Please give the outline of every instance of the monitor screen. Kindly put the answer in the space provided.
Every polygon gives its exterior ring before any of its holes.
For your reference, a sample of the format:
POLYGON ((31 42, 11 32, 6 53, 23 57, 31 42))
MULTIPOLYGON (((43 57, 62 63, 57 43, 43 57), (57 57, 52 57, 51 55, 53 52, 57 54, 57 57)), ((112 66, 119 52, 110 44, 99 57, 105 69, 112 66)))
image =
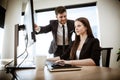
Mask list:
POLYGON ((28 42, 28 46, 30 46, 35 42, 36 42, 35 34, 34 27, 34 11, 33 4, 33 0, 28 0, 25 10, 24 21, 25 28, 26 32, 26 37, 28 42))

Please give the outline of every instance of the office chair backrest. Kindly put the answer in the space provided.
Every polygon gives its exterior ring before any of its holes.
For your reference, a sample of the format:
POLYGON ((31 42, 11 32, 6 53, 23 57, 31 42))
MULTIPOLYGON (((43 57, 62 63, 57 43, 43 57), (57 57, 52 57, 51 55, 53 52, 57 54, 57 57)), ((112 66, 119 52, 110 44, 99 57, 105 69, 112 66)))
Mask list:
POLYGON ((111 50, 112 49, 114 48, 109 47, 111 48, 101 48, 101 66, 105 67, 109 67, 110 60, 111 50))

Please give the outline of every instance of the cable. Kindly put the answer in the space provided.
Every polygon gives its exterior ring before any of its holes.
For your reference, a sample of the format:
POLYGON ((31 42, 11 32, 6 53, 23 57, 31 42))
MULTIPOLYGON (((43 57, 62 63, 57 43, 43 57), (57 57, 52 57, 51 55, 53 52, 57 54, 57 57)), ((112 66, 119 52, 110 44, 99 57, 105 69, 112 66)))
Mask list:
POLYGON ((15 70, 14 73, 12 80, 18 80, 17 76, 18 76, 15 70))
MULTIPOLYGON (((27 54, 23 60, 17 67, 19 67, 25 60, 28 56, 28 50, 27 52, 28 42, 28 35, 27 33, 25 38, 26 40, 26 46, 24 47, 26 47, 23 53, 19 55, 17 58, 17 59, 23 55, 24 53, 25 55, 25 51, 27 54)), ((15 79, 18 80, 17 75, 19 77, 16 72, 16 68, 14 71, 14 73, 12 73, 13 77, 13 80, 15 79)), ((7 65, 11 64, 14 60, 11 61, 4 66, 5 68, 6 70, 7 68, 6 69, 7 65)), ((10 72, 11 73, 11 69, 10 72)))
MULTIPOLYGON (((26 47, 23 53, 18 56, 17 58, 21 57, 27 50, 28 40, 28 36, 27 33, 25 39, 27 39, 26 46, 26 47)), ((11 61, 4 66, 6 70, 6 66, 12 63, 14 60, 11 61)))
MULTIPOLYGON (((7 65, 11 64, 14 60, 11 61, 4 66, 6 68, 7 65)), ((23 55, 26 51, 26 48, 25 50, 22 54, 17 57, 18 58, 23 55)))
POLYGON ((23 60, 18 66, 19 67, 25 60, 28 56, 28 52, 26 50, 27 55, 26 56, 23 60))
POLYGON ((15 76, 17 80, 23 80, 19 77, 21 76, 18 76, 17 72, 15 72, 16 76, 15 76))
POLYGON ((28 35, 27 33, 25 39, 27 40, 26 45, 26 50, 25 51, 27 54, 23 60, 18 66, 19 67, 25 60, 28 56, 27 45, 28 47, 28 35))

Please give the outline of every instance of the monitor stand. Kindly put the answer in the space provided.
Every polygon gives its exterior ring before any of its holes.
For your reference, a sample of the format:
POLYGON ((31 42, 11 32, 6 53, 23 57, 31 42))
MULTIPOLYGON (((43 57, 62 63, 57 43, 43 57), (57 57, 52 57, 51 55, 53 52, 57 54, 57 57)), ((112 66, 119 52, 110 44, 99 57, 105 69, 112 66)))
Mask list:
POLYGON ((16 66, 18 65, 17 62, 17 49, 19 41, 19 31, 25 29, 25 26, 23 25, 16 24, 15 27, 14 31, 15 29, 14 33, 15 31, 14 36, 15 37, 14 40, 15 38, 14 43, 14 62, 13 60, 14 64, 14 65, 11 66, 11 65, 6 66, 6 73, 11 73, 13 77, 12 80, 16 79, 17 80, 16 74, 16 70, 25 69, 35 69, 35 66, 24 66, 24 65, 21 67, 16 66))

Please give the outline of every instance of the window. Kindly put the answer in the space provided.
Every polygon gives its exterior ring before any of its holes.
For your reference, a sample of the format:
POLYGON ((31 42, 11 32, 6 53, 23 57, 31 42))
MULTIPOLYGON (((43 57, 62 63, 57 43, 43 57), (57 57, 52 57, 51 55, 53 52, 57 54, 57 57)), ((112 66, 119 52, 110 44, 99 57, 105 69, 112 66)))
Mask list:
POLYGON ((74 20, 79 17, 86 17, 89 21, 92 28, 93 33, 95 37, 99 38, 99 31, 97 19, 97 15, 96 6, 91 6, 93 7, 86 7, 80 8, 68 9, 67 11, 68 15, 68 19, 70 19, 74 20))
MULTIPOLYGON (((91 25, 94 36, 98 38, 99 40, 99 28, 98 24, 97 11, 96 2, 94 5, 93 3, 91 7, 91 5, 85 6, 87 5, 77 5, 76 7, 76 5, 72 7, 73 6, 66 6, 67 10, 67 18, 70 19, 74 20, 79 17, 84 17, 88 18, 89 22, 90 20, 90 25, 91 25)), ((31 56, 38 55, 46 55, 50 56, 48 52, 51 42, 53 38, 52 34, 50 31, 49 33, 41 34, 36 35, 36 44, 34 48, 35 50, 33 55, 31 56)), ((57 18, 56 17, 56 16, 53 8, 49 9, 37 10, 35 11, 37 12, 35 16, 36 20, 36 24, 39 26, 44 26, 50 23, 49 22, 49 21, 57 18)), ((23 21, 24 20, 20 21, 23 22, 23 21)), ((73 38, 74 40, 74 35, 73 38)), ((23 48, 22 46, 21 48, 23 48)))
MULTIPOLYGON (((84 17, 88 18, 88 19, 90 22, 90 24, 92 28, 93 33, 95 37, 99 38, 99 29, 97 19, 97 10, 96 6, 90 6, 86 7, 80 7, 67 9, 67 18, 70 19, 74 20, 79 17, 84 17)), ((36 54, 44 54, 48 55, 48 52, 50 44, 52 39, 52 35, 50 31, 49 33, 41 34, 37 35, 36 50, 36 54)), ((39 12, 37 14, 37 23, 39 26, 43 26, 49 24, 49 21, 53 19, 57 19, 56 18, 54 10, 49 11, 39 12)))

